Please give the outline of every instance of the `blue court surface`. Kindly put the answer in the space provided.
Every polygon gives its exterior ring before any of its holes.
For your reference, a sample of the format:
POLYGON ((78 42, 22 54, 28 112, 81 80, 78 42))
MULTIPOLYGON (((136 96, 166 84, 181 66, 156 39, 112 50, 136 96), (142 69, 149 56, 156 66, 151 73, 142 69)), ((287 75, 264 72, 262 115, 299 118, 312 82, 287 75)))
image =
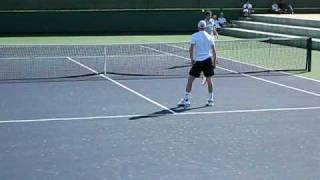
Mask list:
MULTIPOLYGON (((208 94, 205 86, 202 86, 200 80, 195 81, 193 88, 190 108, 186 110, 176 107, 176 104, 183 95, 186 82, 186 78, 116 80, 107 76, 102 75, 94 80, 15 82, 4 82, 0 84, 0 152, 0 179, 6 180, 25 179, 66 179, 70 180, 91 179, 166 179, 170 180, 179 179, 183 180, 188 179, 278 179, 285 180, 318 179, 320 164, 320 82, 278 72, 272 72, 263 74, 240 74, 233 76, 214 76, 215 106, 205 107, 208 94)), ((215 71, 227 71, 221 67, 215 71)))

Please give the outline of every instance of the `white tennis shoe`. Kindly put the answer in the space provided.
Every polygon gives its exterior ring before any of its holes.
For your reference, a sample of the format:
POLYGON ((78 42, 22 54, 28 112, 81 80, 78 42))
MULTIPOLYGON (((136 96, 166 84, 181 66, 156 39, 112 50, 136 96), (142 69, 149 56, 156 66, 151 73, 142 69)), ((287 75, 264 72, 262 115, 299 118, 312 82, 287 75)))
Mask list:
POLYGON ((183 99, 185 98, 181 99, 178 103, 177 106, 182 107, 180 106, 188 107, 192 104, 191 103, 189 99, 183 99))
POLYGON ((213 106, 214 104, 214 103, 213 99, 209 99, 206 105, 209 106, 213 106))

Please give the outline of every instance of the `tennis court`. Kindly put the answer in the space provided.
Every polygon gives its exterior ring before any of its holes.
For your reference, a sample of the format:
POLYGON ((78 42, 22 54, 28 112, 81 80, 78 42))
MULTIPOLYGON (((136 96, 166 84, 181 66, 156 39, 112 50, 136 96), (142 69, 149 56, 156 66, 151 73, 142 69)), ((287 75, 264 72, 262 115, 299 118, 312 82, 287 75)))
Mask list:
POLYGON ((296 75, 308 71, 308 63, 306 41, 290 39, 291 46, 287 46, 288 40, 261 39, 257 40, 224 41, 217 44, 219 57, 214 82, 215 105, 211 107, 204 106, 207 100, 207 87, 202 85, 200 79, 195 82, 192 90, 191 107, 187 109, 177 108, 176 104, 184 93, 187 72, 190 67, 187 51, 188 43, 163 43, 96 45, 7 45, 1 47, 0 86, 1 111, 0 122, 0 161, 0 176, 4 179, 298 179, 317 179, 320 175, 318 171, 320 146, 319 130, 320 110, 320 81, 305 78, 296 75), (243 56, 244 51, 248 56, 243 56))

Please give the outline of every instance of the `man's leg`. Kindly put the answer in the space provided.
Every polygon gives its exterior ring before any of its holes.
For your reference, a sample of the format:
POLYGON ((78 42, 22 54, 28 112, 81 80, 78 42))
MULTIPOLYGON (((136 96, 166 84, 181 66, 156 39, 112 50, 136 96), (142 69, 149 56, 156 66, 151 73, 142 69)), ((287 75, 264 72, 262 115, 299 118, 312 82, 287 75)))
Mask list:
POLYGON ((189 75, 186 87, 186 94, 184 99, 187 100, 189 99, 189 95, 192 90, 192 86, 193 82, 195 79, 195 77, 194 77, 190 75, 189 75))
POLYGON ((213 92, 213 85, 212 78, 210 77, 206 77, 206 81, 208 85, 208 92, 211 93, 213 92))
POLYGON ((185 91, 186 90, 184 98, 183 98, 178 102, 178 106, 183 106, 187 107, 191 105, 189 104, 191 104, 189 99, 190 93, 192 89, 192 85, 194 80, 195 80, 195 77, 190 75, 189 75, 186 87, 185 91))
POLYGON ((199 77, 200 77, 202 65, 202 64, 197 62, 195 63, 194 63, 191 69, 190 69, 187 83, 185 91, 185 95, 184 98, 179 101, 178 106, 184 105, 185 107, 190 105, 189 97, 190 93, 192 90, 192 85, 195 79, 199 77))
POLYGON ((209 100, 207 101, 213 101, 213 85, 212 78, 210 77, 206 77, 207 85, 208 83, 208 87, 209 99, 208 97, 209 100))

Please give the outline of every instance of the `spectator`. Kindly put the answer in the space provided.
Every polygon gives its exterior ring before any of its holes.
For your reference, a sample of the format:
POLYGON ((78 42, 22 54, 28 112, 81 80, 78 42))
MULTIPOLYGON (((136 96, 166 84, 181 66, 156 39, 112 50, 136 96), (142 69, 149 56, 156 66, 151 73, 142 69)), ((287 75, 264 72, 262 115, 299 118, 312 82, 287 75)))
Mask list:
POLYGON ((224 14, 225 13, 221 12, 219 17, 218 20, 220 26, 222 27, 226 27, 227 25, 227 21, 225 17, 224 18, 224 14))
POLYGON ((213 15, 212 18, 214 21, 214 27, 218 32, 221 28, 221 27, 217 17, 217 15, 213 15))
POLYGON ((287 14, 293 14, 294 12, 293 13, 293 9, 292 5, 291 5, 285 0, 279 0, 279 4, 278 4, 280 9, 286 13, 287 14))
POLYGON ((270 8, 272 8, 272 12, 275 13, 280 14, 284 14, 284 12, 280 9, 277 1, 273 1, 272 7, 270 8))
POLYGON ((249 17, 252 13, 254 13, 253 7, 251 3, 250 4, 249 0, 247 0, 245 4, 243 6, 243 14, 245 17, 249 17))

